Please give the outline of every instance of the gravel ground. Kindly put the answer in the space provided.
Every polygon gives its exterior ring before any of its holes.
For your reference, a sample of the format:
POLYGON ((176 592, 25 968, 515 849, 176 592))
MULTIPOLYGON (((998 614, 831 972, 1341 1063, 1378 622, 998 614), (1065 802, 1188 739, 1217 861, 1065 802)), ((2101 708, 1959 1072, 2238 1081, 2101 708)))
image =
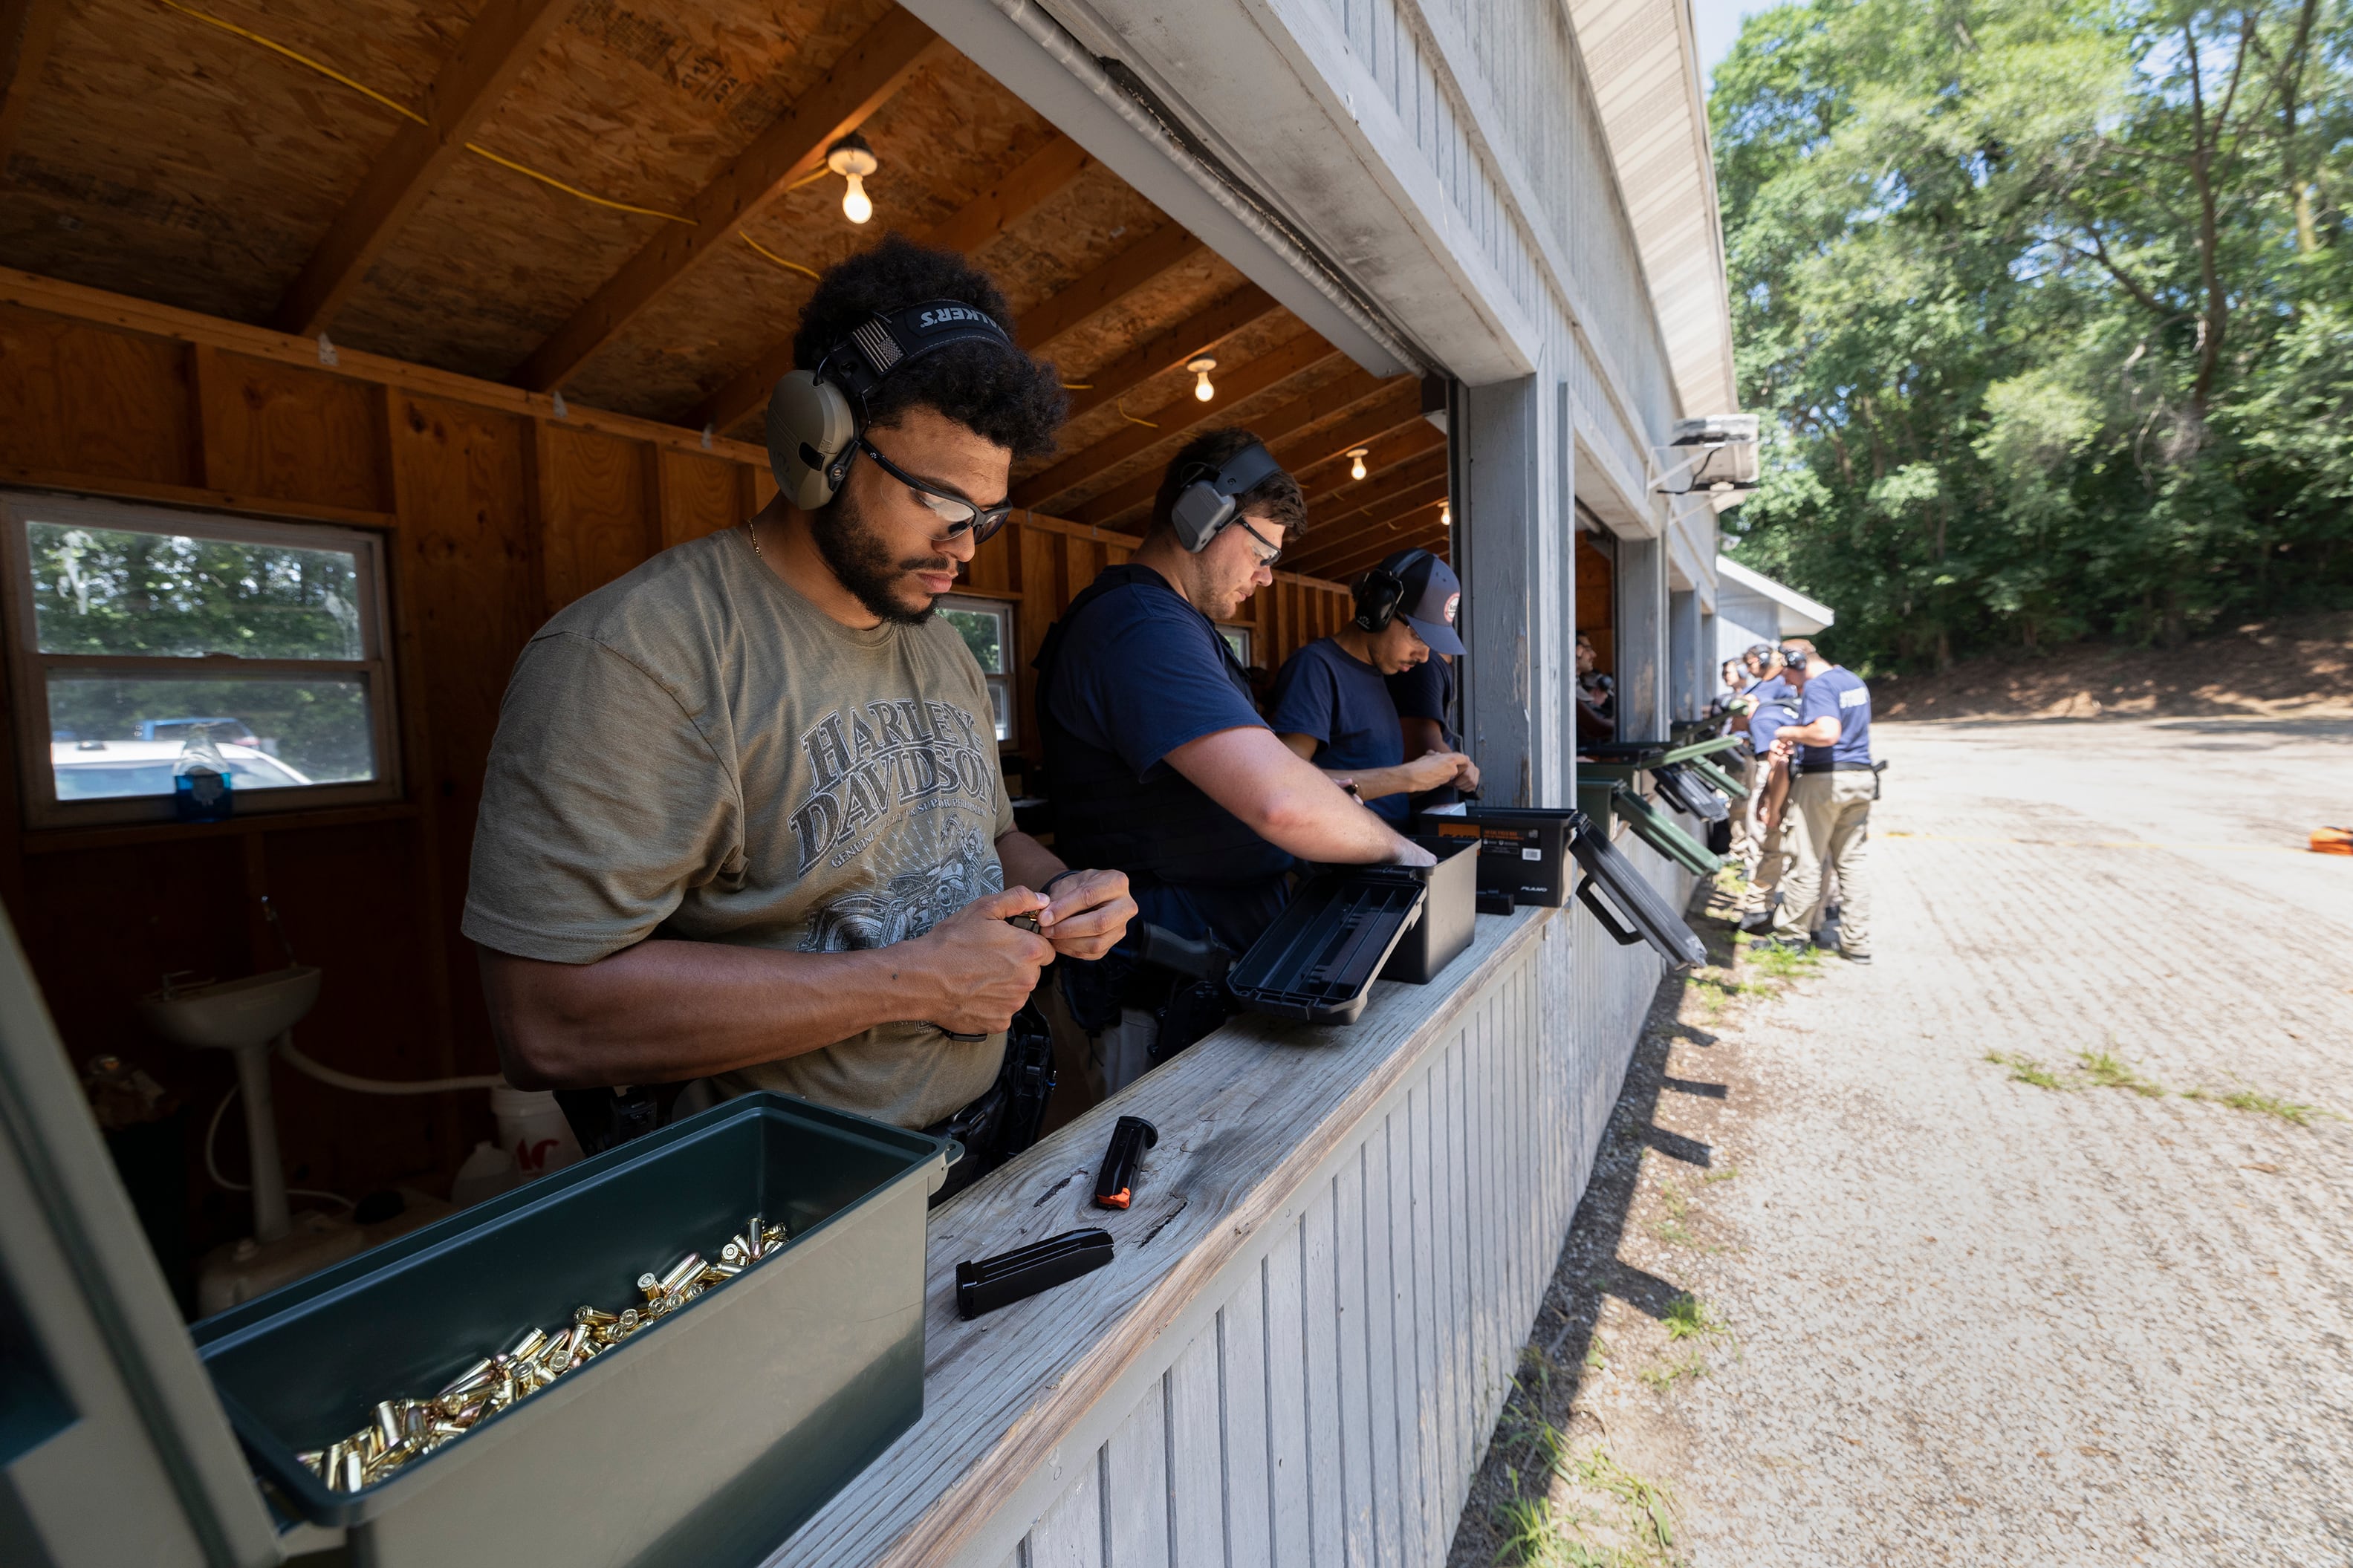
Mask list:
POLYGON ((1828 959, 1777 980, 1732 954, 1722 922, 1700 920, 1722 965, 1665 984, 1452 1555, 1461 1568, 1503 1560, 1695 1564, 2353 1563, 2353 860, 2301 852, 2311 826, 2353 821, 2353 721, 2274 719, 1881 725, 1888 794, 1873 816, 1874 966, 1828 959))

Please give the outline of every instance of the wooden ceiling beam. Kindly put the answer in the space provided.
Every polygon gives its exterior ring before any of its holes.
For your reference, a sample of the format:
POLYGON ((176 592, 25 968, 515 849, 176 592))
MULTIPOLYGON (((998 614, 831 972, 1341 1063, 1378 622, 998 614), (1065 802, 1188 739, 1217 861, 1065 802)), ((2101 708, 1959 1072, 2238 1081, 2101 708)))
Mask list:
MULTIPOLYGON (((963 252, 976 251, 1073 183, 1093 160, 1077 143, 1059 133, 993 186, 919 237, 922 244, 963 252)), ((683 423, 725 432, 766 402, 776 382, 794 368, 792 344, 789 338, 767 349, 752 364, 731 378, 685 416, 683 423)))
POLYGON ((4 166, 67 9, 66 0, 0 0, 0 164, 4 166))
MULTIPOLYGON (((1442 476, 1398 492, 1346 518, 1330 521, 1312 520, 1313 527, 1299 551, 1301 561, 1312 563, 1328 553, 1342 551, 1358 537, 1385 530, 1398 520, 1448 500, 1448 483, 1442 476)), ((1314 570, 1311 563, 1298 569, 1314 570)))
MULTIPOLYGON (((1446 541, 1446 530, 1438 524, 1438 501, 1427 501, 1378 526, 1360 531, 1312 556, 1303 556, 1296 570, 1344 583, 1397 551, 1410 548, 1436 549, 1446 541)), ((1284 566, 1291 566, 1290 556, 1285 556, 1284 566)))
POLYGON ((491 114, 571 8, 560 0, 489 0, 425 95, 426 125, 404 120, 329 227, 272 313, 276 329, 306 337, 323 332, 448 167, 465 154, 465 144, 491 114))
POLYGON ((1039 353, 1054 340, 1206 250, 1201 242, 1172 222, 1113 257, 1021 314, 1017 326, 1019 342, 1029 353, 1039 353))
POLYGON ((1252 360, 1219 372, 1220 398, 1212 404, 1200 402, 1189 388, 1145 417, 1149 423, 1126 423, 1113 434, 1023 482, 1013 493, 1017 505, 1060 515, 1068 495, 1122 463, 1183 433, 1219 418, 1237 403, 1324 365, 1338 356, 1338 351, 1311 331, 1252 360))
POLYGON ((554 390, 687 273, 722 250, 742 224, 781 195, 793 183, 820 167, 828 145, 865 121, 924 66, 952 52, 948 45, 910 12, 894 6, 836 61, 824 78, 716 174, 684 207, 691 225, 668 224, 524 361, 512 379, 531 390, 554 390))
POLYGON ((1442 451, 1428 452, 1381 471, 1369 470, 1366 480, 1350 480, 1345 465, 1336 468, 1341 482, 1335 485, 1327 480, 1308 490, 1309 515, 1319 531, 1328 522, 1335 522, 1432 479, 1444 479, 1447 474, 1447 455, 1442 451))
POLYGON ((1274 299, 1254 284, 1246 284, 1233 294, 1200 310, 1092 374, 1086 388, 1073 395, 1068 417, 1074 421, 1097 408, 1109 405, 1153 376, 1203 355, 1215 355, 1228 339, 1282 310, 1274 299))
MULTIPOLYGON (((1304 465, 1294 458, 1302 453, 1324 457, 1326 437, 1303 437, 1286 444, 1282 438, 1293 431, 1376 398, 1372 407, 1341 426, 1343 431, 1373 421, 1388 429, 1395 422, 1393 406, 1409 395, 1418 403, 1419 390, 1413 384, 1377 380, 1361 369, 1355 369, 1329 384, 1249 422, 1249 426, 1284 467, 1295 473, 1304 465)), ((1121 526, 1115 520, 1150 503, 1162 476, 1149 470, 1089 501, 1074 513, 1077 520, 1094 526, 1121 526)))
POLYGON ((1337 500, 1344 493, 1364 483, 1376 481, 1407 464, 1437 452, 1442 461, 1446 440, 1444 434, 1417 416, 1388 432, 1359 444, 1367 447, 1367 481, 1354 480, 1345 452, 1298 473, 1311 510, 1329 500, 1337 500))

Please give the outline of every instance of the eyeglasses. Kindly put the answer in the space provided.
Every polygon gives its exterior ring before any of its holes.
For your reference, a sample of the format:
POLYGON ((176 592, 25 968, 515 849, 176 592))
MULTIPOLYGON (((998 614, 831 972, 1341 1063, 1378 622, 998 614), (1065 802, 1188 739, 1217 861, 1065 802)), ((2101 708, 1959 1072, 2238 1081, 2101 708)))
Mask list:
POLYGON ((1271 569, 1278 563, 1283 552, 1282 547, 1270 542, 1246 521, 1237 518, 1236 524, 1265 552, 1260 553, 1254 551, 1259 564, 1271 569))
POLYGON ((944 527, 936 539, 943 543, 970 531, 976 543, 985 542, 1002 528, 1013 509, 1010 501, 986 508, 902 469, 861 435, 856 438, 856 448, 865 453, 884 472, 907 487, 944 527))

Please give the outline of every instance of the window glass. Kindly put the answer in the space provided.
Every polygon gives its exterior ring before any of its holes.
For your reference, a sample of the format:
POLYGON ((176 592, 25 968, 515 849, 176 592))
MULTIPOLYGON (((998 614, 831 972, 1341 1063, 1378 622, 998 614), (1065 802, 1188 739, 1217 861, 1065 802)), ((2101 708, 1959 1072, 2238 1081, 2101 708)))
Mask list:
POLYGON ((231 764, 234 788, 267 788, 368 781, 376 777, 366 683, 363 680, 243 679, 195 680, 77 672, 54 676, 48 683, 51 759, 60 800, 173 793, 172 769, 185 744, 205 729, 231 764))
POLYGON ((1251 664, 1251 628, 1220 626, 1219 630, 1236 658, 1237 661, 1246 668, 1251 664))
POLYGON ((997 738, 1001 742, 1014 739, 1014 697, 1010 662, 1014 644, 1012 603, 955 595, 938 601, 938 613, 955 628, 983 672, 989 689, 997 738))
POLYGON ((390 669, 382 628, 381 540, 367 531, 325 523, 295 523, 79 498, 0 491, 0 552, 9 563, 9 651, 30 700, 16 709, 26 816, 34 826, 174 816, 174 770, 190 742, 208 738, 228 767, 236 810, 348 805, 398 795, 390 669))
POLYGON ((1006 613, 1001 607, 952 602, 942 605, 940 614, 956 628, 985 674, 1005 674, 1006 613))
POLYGON ((357 558, 349 552, 34 521, 27 526, 38 648, 42 653, 345 660, 362 659, 357 558))

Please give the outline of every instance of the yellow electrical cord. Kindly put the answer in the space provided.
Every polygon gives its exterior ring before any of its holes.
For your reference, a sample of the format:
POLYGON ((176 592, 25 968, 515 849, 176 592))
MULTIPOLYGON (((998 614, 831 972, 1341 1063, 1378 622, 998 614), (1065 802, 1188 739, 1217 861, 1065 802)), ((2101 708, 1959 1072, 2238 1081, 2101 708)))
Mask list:
MULTIPOLYGON (((317 60, 262 35, 173 0, 156 0, 164 7, 251 42, 358 92, 418 125, 429 127, 429 121, 415 110, 317 60)), ((589 203, 612 209, 692 226, 696 220, 685 216, 598 196, 469 142, 464 144, 465 150, 512 171, 589 203)))
POLYGON ((1156 423, 1140 418, 1128 414, 1124 408, 1124 398, 1115 399, 1115 409, 1127 422, 1148 428, 1156 429, 1160 427, 1156 423))
POLYGON ((803 274, 812 279, 818 279, 820 275, 811 268, 779 256, 762 246, 748 235, 738 230, 738 237, 757 253, 779 266, 803 274))
POLYGON ((1062 389, 1067 390, 1093 390, 1093 384, 1082 384, 1060 383, 1062 389))

